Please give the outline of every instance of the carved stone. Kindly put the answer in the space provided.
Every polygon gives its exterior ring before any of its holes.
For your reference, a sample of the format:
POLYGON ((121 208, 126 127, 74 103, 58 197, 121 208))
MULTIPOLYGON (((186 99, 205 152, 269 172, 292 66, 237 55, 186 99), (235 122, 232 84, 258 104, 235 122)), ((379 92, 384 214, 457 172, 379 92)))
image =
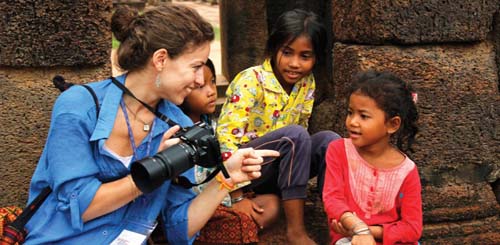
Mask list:
POLYGON ((220 5, 221 38, 222 58, 222 74, 230 81, 241 71, 249 67, 259 64, 262 60, 265 48, 265 44, 268 33, 266 19, 266 10, 265 1, 261 0, 250 1, 240 0, 221 0, 220 5))
POLYGON ((378 44, 389 43, 411 44, 422 43, 467 42, 485 40, 491 29, 493 15, 498 9, 500 5, 499 0, 481 0, 459 1, 452 0, 432 1, 425 0, 409 1, 396 0, 386 1, 370 1, 332 0, 333 30, 336 41, 348 43, 378 44))
POLYGON ((0 8, 0 53, 0 66, 23 67, 83 66, 102 65, 108 62, 111 43, 110 21, 111 1, 99 0, 91 0, 87 1, 66 2, 56 1, 0 1, 0 8))

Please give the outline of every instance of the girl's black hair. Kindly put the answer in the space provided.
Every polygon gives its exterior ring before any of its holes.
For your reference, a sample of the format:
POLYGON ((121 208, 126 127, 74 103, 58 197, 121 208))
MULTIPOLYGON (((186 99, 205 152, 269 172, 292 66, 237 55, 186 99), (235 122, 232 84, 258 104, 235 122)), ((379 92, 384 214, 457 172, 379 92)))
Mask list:
POLYGON ((386 113, 386 120, 398 115, 401 119, 401 125, 399 129, 393 136, 396 141, 396 146, 401 150, 405 152, 412 151, 411 147, 418 132, 417 119, 418 121, 418 112, 413 97, 414 90, 411 86, 390 72, 381 72, 371 70, 359 73, 355 78, 349 91, 349 96, 356 92, 374 99, 376 104, 386 113))
POLYGON ((306 11, 299 9, 293 9, 280 15, 275 23, 267 41, 265 56, 274 59, 280 48, 287 45, 292 42, 298 37, 303 34, 309 37, 313 46, 313 50, 317 61, 322 58, 321 52, 324 52, 327 41, 326 29, 323 24, 319 21, 317 16, 315 13, 306 11))

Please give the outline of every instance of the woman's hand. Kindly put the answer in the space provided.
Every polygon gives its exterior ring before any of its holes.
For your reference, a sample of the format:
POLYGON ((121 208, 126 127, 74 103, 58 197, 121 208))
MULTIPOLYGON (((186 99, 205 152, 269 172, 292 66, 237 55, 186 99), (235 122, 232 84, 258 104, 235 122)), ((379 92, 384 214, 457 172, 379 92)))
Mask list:
POLYGON ((263 162, 263 157, 279 157, 279 152, 272 150, 255 150, 252 148, 242 148, 233 153, 232 155, 225 163, 226 168, 228 171, 232 181, 235 184, 254 179, 260 177, 261 173, 261 165, 263 162))
POLYGON ((175 125, 167 130, 164 134, 160 145, 158 149, 158 152, 160 152, 168 148, 169 147, 179 143, 181 140, 178 138, 170 138, 181 129, 179 125, 175 125))

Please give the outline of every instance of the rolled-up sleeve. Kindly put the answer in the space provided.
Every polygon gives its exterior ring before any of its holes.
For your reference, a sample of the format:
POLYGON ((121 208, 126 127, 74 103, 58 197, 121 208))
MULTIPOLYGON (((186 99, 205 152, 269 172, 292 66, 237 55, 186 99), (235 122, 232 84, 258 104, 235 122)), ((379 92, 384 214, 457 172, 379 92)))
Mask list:
MULTIPOLYGON (((167 196, 167 207, 162 212, 163 219, 165 223, 166 236, 170 244, 192 244, 197 235, 188 238, 188 209, 196 195, 191 189, 187 189, 179 186, 171 184, 167 196)), ((194 182, 194 169, 192 168, 183 174, 185 177, 189 176, 190 181, 194 182)))
POLYGON ((46 149, 47 153, 47 166, 50 177, 51 185, 53 190, 57 196, 57 208, 59 211, 68 212, 71 222, 72 228, 76 230, 83 230, 83 225, 82 214, 88 207, 93 199, 95 194, 102 183, 95 177, 99 170, 93 156, 92 144, 89 144, 89 132, 86 132, 87 128, 84 121, 80 119, 77 115, 66 113, 54 117, 52 126, 48 137, 46 149))

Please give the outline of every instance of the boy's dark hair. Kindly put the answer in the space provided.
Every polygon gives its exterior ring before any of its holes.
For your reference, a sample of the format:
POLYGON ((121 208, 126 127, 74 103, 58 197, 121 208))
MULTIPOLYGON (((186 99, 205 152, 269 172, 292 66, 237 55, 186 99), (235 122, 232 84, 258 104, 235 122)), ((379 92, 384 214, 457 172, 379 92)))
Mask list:
POLYGON ((213 78, 213 82, 217 81, 215 80, 216 78, 216 74, 215 67, 211 59, 209 58, 208 58, 205 64, 210 70, 212 72, 213 78))
MULTIPOLYGON (((215 66, 210 58, 208 58, 205 64, 203 65, 205 65, 209 68, 212 73, 214 78, 213 79, 214 84, 216 80, 215 66)), ((187 103, 186 99, 184 99, 183 103, 178 107, 187 115, 191 111, 187 103)), ((208 114, 207 116, 209 116, 208 114)))
POLYGON ((299 9, 293 9, 280 15, 275 23, 267 41, 265 56, 274 59, 280 48, 292 42, 301 35, 304 34, 310 38, 315 56, 317 62, 324 56, 320 54, 324 52, 327 41, 326 31, 324 25, 319 21, 317 16, 315 13, 306 11, 299 9))
POLYGON ((386 113, 386 120, 398 115, 401 119, 401 125, 399 130, 393 136, 399 149, 403 151, 413 151, 411 148, 418 130, 417 122, 418 118, 418 112, 412 94, 414 91, 410 85, 391 73, 389 72, 381 72, 370 70, 358 74, 355 78, 349 91, 349 95, 357 93, 367 96, 375 100, 376 104, 386 113))

